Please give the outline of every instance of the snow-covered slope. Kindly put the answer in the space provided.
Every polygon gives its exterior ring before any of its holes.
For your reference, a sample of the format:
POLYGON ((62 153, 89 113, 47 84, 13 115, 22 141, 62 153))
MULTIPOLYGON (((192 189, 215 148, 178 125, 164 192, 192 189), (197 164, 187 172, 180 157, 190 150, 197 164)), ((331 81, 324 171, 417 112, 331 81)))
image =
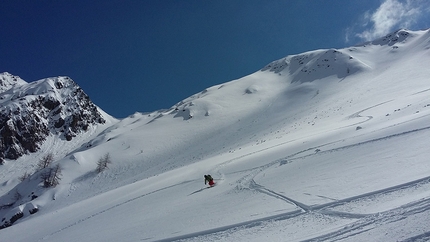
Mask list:
POLYGON ((9 73, 5 72, 6 73, 0 73, 0 93, 4 92, 12 88, 17 86, 21 86, 27 84, 26 82, 19 77, 18 76, 14 76, 9 73))
MULTIPOLYGON (((283 58, 246 77, 209 88, 178 103, 169 109, 142 114, 137 113, 116 123, 55 162, 62 167, 62 181, 54 188, 41 188, 40 172, 34 174, 9 191, 4 191, 0 201, 3 206, 0 213, 5 220, 23 217, 0 232, 0 240, 11 241, 172 241, 291 241, 313 240, 370 241, 424 240, 430 238, 430 168, 428 142, 430 131, 430 71, 427 66, 430 60, 430 31, 399 30, 378 40, 349 48, 341 49, 318 50, 283 58), (112 162, 105 171, 96 174, 97 161, 109 152, 112 162), (203 174, 211 174, 218 184, 208 190, 203 181, 203 174)), ((24 162, 28 158, 22 157, 17 162, 24 162)), ((11 182, 5 179, 3 186, 11 182)))
MULTIPOLYGON (((19 78, 8 73, 1 73, 0 77, 2 89, 0 96, 0 161, 2 165, 0 171, 3 184, 0 190, 1 196, 19 182, 18 178, 24 174, 30 174, 34 172, 38 159, 48 152, 58 159, 62 158, 67 154, 102 131, 113 123, 117 121, 94 105, 89 98, 75 82, 67 77, 48 78, 34 82, 28 83, 19 78)), ((16 204, 12 204, 5 199, 1 206, 5 208, 15 208, 16 204)), ((8 220, 4 219, 1 225, 5 225, 8 220)))

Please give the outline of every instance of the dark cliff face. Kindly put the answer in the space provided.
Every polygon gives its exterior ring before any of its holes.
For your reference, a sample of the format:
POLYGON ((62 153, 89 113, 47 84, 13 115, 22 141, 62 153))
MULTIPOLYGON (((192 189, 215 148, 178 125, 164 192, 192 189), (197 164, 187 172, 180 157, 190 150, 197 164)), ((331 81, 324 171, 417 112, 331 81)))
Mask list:
POLYGON ((16 159, 24 154, 37 151, 49 135, 56 135, 60 138, 70 141, 77 135, 81 133, 85 133, 93 125, 105 123, 105 119, 82 89, 72 80, 67 77, 59 77, 55 78, 50 78, 30 83, 23 82, 18 85, 9 85, 9 89, 5 90, 1 90, 0 97, 0 163, 7 159, 16 159))

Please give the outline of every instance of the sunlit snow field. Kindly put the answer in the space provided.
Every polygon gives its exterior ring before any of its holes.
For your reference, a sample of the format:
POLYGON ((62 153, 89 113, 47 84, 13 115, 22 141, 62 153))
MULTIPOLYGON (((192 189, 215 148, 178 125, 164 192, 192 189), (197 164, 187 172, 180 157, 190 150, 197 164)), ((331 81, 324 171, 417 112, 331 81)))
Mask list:
POLYGON ((430 31, 399 31, 387 37, 363 45, 337 50, 318 50, 292 56, 273 62, 262 70, 243 78, 208 88, 180 102, 169 109, 142 114, 138 113, 122 120, 112 120, 106 125, 94 130, 91 137, 82 137, 78 143, 59 145, 54 137, 43 147, 42 152, 53 152, 64 170, 60 185, 52 189, 43 189, 36 175, 19 184, 17 177, 40 158, 42 153, 28 155, 16 161, 9 161, 0 168, 2 202, 10 200, 18 191, 22 196, 21 205, 11 210, 1 209, 0 216, 11 216, 19 210, 24 212, 24 217, 11 226, 0 231, 0 241, 424 241, 430 239, 430 115, 430 31), (98 159, 108 152, 113 160, 108 169, 99 174, 94 171, 98 159), (217 184, 209 189, 204 183, 204 174, 211 174, 217 184), (30 216, 25 207, 37 207, 40 211, 30 216), (25 199, 32 192, 40 194, 36 200, 25 199))

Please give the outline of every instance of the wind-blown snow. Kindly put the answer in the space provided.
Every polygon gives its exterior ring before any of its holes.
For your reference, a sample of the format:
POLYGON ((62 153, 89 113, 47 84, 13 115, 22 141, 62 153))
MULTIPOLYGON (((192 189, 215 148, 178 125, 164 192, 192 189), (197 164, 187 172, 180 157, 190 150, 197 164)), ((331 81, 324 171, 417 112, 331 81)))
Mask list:
POLYGON ((384 38, 350 48, 313 51, 275 61, 257 72, 243 78, 208 88, 180 102, 169 109, 146 113, 137 113, 118 122, 112 121, 101 130, 93 131, 93 136, 59 144, 53 141, 44 145, 43 152, 55 151, 56 161, 64 169, 60 185, 50 189, 42 188, 37 173, 19 184, 17 178, 6 174, 14 169, 16 177, 29 168, 23 164, 34 164, 44 153, 39 153, 8 162, 0 168, 2 183, 0 205, 22 203, 18 210, 0 209, 0 216, 9 218, 21 210, 24 216, 11 226, 0 231, 0 241, 286 241, 424 241, 430 239, 430 170, 428 142, 430 131, 430 31, 399 30, 384 38), (111 155, 112 162, 106 171, 95 173, 97 160, 107 153, 111 155), (213 189, 205 187, 203 174, 212 174, 217 184, 213 189), (40 209, 34 215, 27 212, 34 208, 40 209), (30 200, 35 193, 39 197, 30 200))

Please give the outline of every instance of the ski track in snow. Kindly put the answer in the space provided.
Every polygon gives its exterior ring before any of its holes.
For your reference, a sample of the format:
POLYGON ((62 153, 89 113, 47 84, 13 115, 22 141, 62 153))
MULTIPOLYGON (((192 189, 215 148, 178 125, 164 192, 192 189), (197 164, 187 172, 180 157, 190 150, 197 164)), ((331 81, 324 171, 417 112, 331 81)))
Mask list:
MULTIPOLYGON (((158 242, 177 241, 203 241, 205 236, 210 236, 218 233, 229 234, 242 230, 249 229, 256 226, 260 226, 262 222, 269 222, 277 220, 285 220, 311 213, 313 214, 318 213, 324 215, 343 218, 355 219, 358 220, 337 231, 310 239, 305 241, 336 241, 349 238, 353 236, 370 230, 374 228, 379 224, 386 224, 396 222, 402 220, 407 216, 423 213, 428 213, 430 216, 430 198, 423 199, 418 201, 409 203, 399 207, 383 212, 371 214, 357 214, 328 210, 331 208, 375 196, 382 196, 395 191, 407 189, 412 189, 419 184, 424 185, 430 185, 430 176, 424 178, 396 186, 332 202, 315 206, 309 206, 294 200, 264 187, 258 184, 252 179, 249 188, 270 196, 283 200, 288 203, 296 205, 298 210, 253 220, 194 233, 166 239, 158 240, 158 242)), ((420 240, 425 241, 430 237, 430 230, 420 235, 406 239, 405 242, 416 241, 420 240)))
MULTIPOLYGON (((165 239, 157 240, 158 242, 177 241, 197 241, 208 240, 204 237, 213 236, 223 233, 228 235, 239 231, 246 230, 256 226, 260 226, 262 222, 269 222, 279 220, 285 220, 308 214, 319 214, 333 217, 344 218, 355 220, 348 225, 336 231, 303 241, 336 241, 346 239, 373 229, 379 224, 384 224, 393 223, 402 220, 407 216, 427 213, 430 217, 430 198, 421 199, 417 201, 405 204, 399 207, 382 212, 367 214, 359 214, 337 211, 333 209, 337 206, 353 203, 358 201, 377 196, 385 196, 398 191, 403 190, 413 189, 417 186, 424 185, 430 186, 430 176, 391 187, 339 200, 331 199, 333 202, 312 206, 307 205, 265 187, 255 182, 254 177, 271 167, 287 159, 298 158, 314 155, 315 154, 308 154, 301 157, 297 157, 298 155, 335 142, 330 143, 300 151, 284 158, 273 161, 261 166, 238 172, 250 172, 237 181, 237 187, 253 190, 274 198, 280 199, 297 207, 295 211, 274 215, 258 219, 220 227, 207 230, 165 239)), ((373 139, 320 152, 333 152, 349 148, 413 133, 430 129, 430 126, 407 131, 373 139)), ((405 242, 425 240, 430 238, 430 229, 422 234, 404 240, 405 242)), ((218 166, 217 174, 222 176, 221 168, 227 164, 252 154, 248 154, 241 157, 226 161, 218 166)), ((357 116, 367 108, 354 114, 357 116)), ((273 148, 280 145, 264 149, 265 150, 273 148)), ((254 154, 264 150, 260 150, 252 153, 254 154)))
MULTIPOLYGON (((369 110, 376 107, 387 103, 392 101, 394 100, 390 100, 390 101, 383 102, 370 107, 366 108, 355 113, 349 116, 348 118, 352 119, 353 118, 361 118, 366 117, 367 119, 363 121, 350 125, 346 126, 348 127, 357 125, 363 123, 367 122, 372 119, 373 119, 373 116, 361 116, 360 114, 365 111, 369 110)), ((343 128, 345 127, 341 127, 339 128, 343 128)))
POLYGON ((98 212, 88 216, 73 223, 46 236, 38 240, 38 241, 42 241, 54 235, 63 231, 79 224, 82 222, 86 221, 99 215, 109 211, 118 207, 122 206, 139 199, 144 197, 155 193, 161 191, 174 187, 182 185, 188 183, 195 181, 193 180, 189 180, 181 183, 176 184, 158 189, 141 195, 135 197, 109 207, 98 212))
MULTIPOLYGON (((211 236, 219 234, 231 234, 241 230, 246 230, 260 225, 264 222, 269 223, 273 221, 286 220, 310 214, 319 214, 332 217, 345 218, 356 220, 347 226, 336 231, 307 240, 305 241, 333 241, 346 239, 357 234, 362 233, 375 228, 375 224, 395 222, 401 220, 406 216, 422 213, 430 213, 430 198, 424 199, 401 206, 384 212, 373 214, 359 214, 337 211, 333 210, 334 207, 351 203, 374 196, 383 196, 390 193, 406 189, 411 189, 420 184, 430 185, 430 176, 395 186, 340 200, 331 199, 333 202, 312 206, 307 205, 263 186, 255 182, 254 177, 271 167, 281 163, 286 160, 290 162, 294 159, 315 155, 316 153, 300 155, 324 146, 339 142, 338 140, 314 147, 309 148, 270 162, 260 166, 245 170, 233 172, 235 173, 246 172, 248 173, 236 181, 238 189, 247 189, 255 191, 274 198, 282 200, 297 207, 297 210, 270 216, 197 232, 159 240, 157 241, 199 241, 206 236, 211 236)), ((38 241, 42 241, 54 235, 111 210, 124 205, 151 194, 185 184, 194 181, 191 180, 180 183, 155 190, 132 198, 90 215, 39 239, 38 241)), ((375 142, 430 129, 430 126, 428 126, 365 141, 335 148, 318 152, 318 153, 329 152, 335 152, 340 150, 375 142)), ((215 172, 221 177, 223 176, 222 169, 226 165, 235 161, 254 154, 283 145, 283 143, 228 160, 218 165, 215 172)), ((422 239, 430 238, 430 230, 420 235, 404 240, 405 241, 414 241, 422 239)), ((187 195, 189 196, 202 191, 207 188, 204 188, 187 195)), ((356 113, 357 116, 361 112, 365 110, 356 113)))

